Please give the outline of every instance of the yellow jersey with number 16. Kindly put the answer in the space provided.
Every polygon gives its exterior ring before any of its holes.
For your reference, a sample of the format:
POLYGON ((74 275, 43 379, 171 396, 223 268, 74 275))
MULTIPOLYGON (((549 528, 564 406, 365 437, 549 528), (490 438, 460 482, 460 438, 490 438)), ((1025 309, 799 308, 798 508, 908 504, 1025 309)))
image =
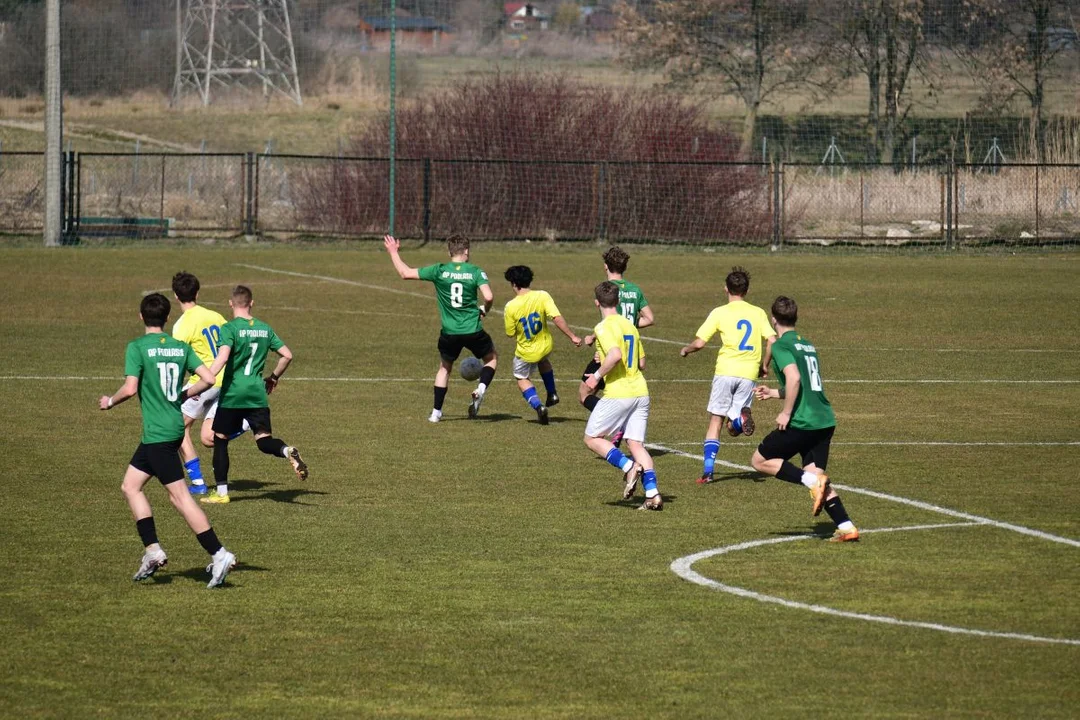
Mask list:
MULTIPOLYGON (((216 355, 220 339, 220 328, 226 324, 226 320, 221 314, 198 305, 196 305, 179 316, 173 327, 172 334, 174 338, 190 345, 204 365, 211 366, 216 355)), ((215 377, 215 386, 221 387, 224 370, 215 377)))
POLYGON ((537 363, 552 352, 553 346, 553 339, 548 326, 550 320, 559 316, 560 312, 549 294, 541 290, 530 290, 529 292, 517 295, 504 306, 504 329, 507 335, 516 338, 516 356, 527 363, 537 363))
POLYGON ((604 397, 612 399, 642 397, 649 395, 646 379, 639 369, 639 359, 644 356, 644 351, 637 328, 630 321, 618 314, 612 314, 605 317, 594 329, 601 362, 612 348, 620 347, 622 351, 622 359, 604 378, 605 382, 604 397))

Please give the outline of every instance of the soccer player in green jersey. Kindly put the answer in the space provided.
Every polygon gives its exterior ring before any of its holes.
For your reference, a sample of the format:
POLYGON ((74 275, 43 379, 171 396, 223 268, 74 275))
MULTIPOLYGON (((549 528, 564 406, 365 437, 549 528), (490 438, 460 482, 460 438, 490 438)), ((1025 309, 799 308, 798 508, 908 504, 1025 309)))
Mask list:
POLYGON ((167 557, 160 545, 150 504, 143 490, 147 480, 156 476, 166 489, 173 504, 211 557, 209 587, 219 586, 235 564, 235 556, 221 545, 205 514, 187 490, 179 452, 186 428, 180 406, 186 399, 213 386, 215 377, 201 362, 190 346, 167 335, 163 330, 171 308, 170 301, 159 293, 153 293, 141 299, 140 316, 145 326, 145 335, 128 344, 125 355, 125 380, 123 386, 111 396, 102 396, 99 401, 100 410, 108 410, 138 394, 142 408, 143 431, 141 441, 126 470, 121 489, 135 518, 137 531, 144 545, 144 554, 133 580, 138 581, 152 576, 158 569, 167 565, 167 557), (198 375, 199 381, 182 391, 184 375, 189 372, 198 375))
MULTIPOLYGON (((620 291, 616 311, 639 330, 654 324, 655 320, 653 312, 641 288, 634 283, 623 278, 629 263, 629 254, 617 246, 612 246, 603 255, 605 273, 608 281, 617 286, 620 291)), ((579 399, 583 406, 591 413, 599 401, 598 393, 605 389, 605 381, 601 379, 594 389, 586 387, 586 379, 595 373, 601 364, 601 357, 597 354, 584 370, 579 388, 579 399)), ((624 433, 620 428, 612 437, 612 441, 618 446, 624 433)), ((592 346, 596 337, 590 334, 585 337, 585 344, 592 346)))
POLYGON ((771 306, 771 322, 779 336, 772 346, 771 368, 781 387, 775 390, 762 385, 754 389, 758 400, 779 398, 785 402, 776 420, 778 427, 765 438, 752 456, 751 464, 758 471, 791 483, 808 487, 813 498, 813 515, 817 516, 823 507, 838 528, 832 540, 840 542, 858 541, 859 534, 825 473, 836 420, 834 413, 823 389, 821 369, 816 349, 810 340, 796 331, 798 308, 794 299, 779 296, 771 306), (796 454, 800 454, 804 463, 801 469, 788 462, 796 454))
POLYGON ((482 327, 482 319, 490 311, 494 298, 486 272, 470 262, 470 242, 463 235, 454 235, 446 240, 450 261, 417 268, 410 267, 400 258, 400 242, 388 234, 384 239, 384 244, 400 277, 405 280, 422 280, 434 283, 442 326, 438 344, 440 363, 434 382, 434 406, 428 421, 435 423, 440 421, 450 373, 462 350, 467 349, 484 363, 468 412, 469 418, 476 418, 485 394, 494 376, 497 365, 497 353, 491 337, 482 327))
POLYGON ((271 418, 268 397, 293 359, 291 351, 266 323, 252 316, 253 297, 250 288, 239 284, 233 289, 229 303, 234 318, 221 328, 217 354, 210 369, 214 376, 224 370, 218 410, 212 426, 215 434, 213 464, 217 492, 203 497, 201 502, 215 504, 228 503, 229 442, 242 428, 244 420, 251 426, 258 450, 269 455, 288 459, 298 477, 305 481, 308 476, 308 468, 297 449, 272 436, 271 418), (279 355, 275 370, 264 379, 262 375, 270 350, 279 355))

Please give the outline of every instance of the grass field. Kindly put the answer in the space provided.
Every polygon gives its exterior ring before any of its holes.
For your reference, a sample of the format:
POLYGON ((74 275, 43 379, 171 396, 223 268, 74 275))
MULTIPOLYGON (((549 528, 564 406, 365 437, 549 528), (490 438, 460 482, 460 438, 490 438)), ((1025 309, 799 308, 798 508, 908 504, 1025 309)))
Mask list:
MULTIPOLYGON (((477 422, 465 419, 469 385, 452 381, 443 424, 428 424, 438 321, 429 285, 401 282, 376 247, 303 249, 275 246, 0 249, 2 504, 0 540, 0 716, 556 718, 663 717, 1075 717, 1080 701, 1080 502, 1077 498, 1080 254, 981 257, 747 256, 634 248, 630 276, 646 288, 658 325, 643 332, 652 400, 649 441, 670 449, 655 453, 665 512, 646 514, 619 500, 620 476, 581 445, 585 414, 572 397, 587 354, 557 337, 554 361, 564 401, 541 428, 508 378, 512 351, 495 316, 486 322, 500 349, 500 371, 477 422), (222 309, 228 286, 243 281, 254 287, 257 308, 298 357, 272 400, 275 434, 302 449, 313 471, 306 485, 241 438, 232 449, 233 504, 208 508, 216 530, 241 563, 220 591, 205 590, 205 555, 156 485, 147 486, 170 566, 149 582, 130 582, 142 549, 118 486, 141 426, 135 402, 101 414, 95 399, 119 387, 124 344, 141 333, 137 302, 183 267, 202 278, 204 304, 222 309), (718 483, 696 485, 712 352, 681 360, 677 351, 720 298, 723 274, 738 261, 753 272, 751 299, 765 306, 781 291, 801 302, 800 328, 819 348, 827 391, 840 419, 829 470, 861 530, 951 526, 866 534, 859 544, 820 542, 833 528, 811 518, 807 492, 745 470, 757 437, 723 441, 718 483), (694 563, 701 579, 758 594, 736 595, 686 581, 670 568, 679 557, 745 543, 749 546, 694 563), (809 611, 805 604, 935 626, 889 623, 809 611)), ((492 275, 498 308, 510 297, 501 272, 509 264, 529 263, 574 326, 594 324, 590 288, 603 276, 596 247, 477 246, 473 259, 492 275)), ((413 264, 438 261, 443 251, 432 245, 403 252, 413 264)), ((769 429, 778 406, 758 405, 759 434, 769 429)))

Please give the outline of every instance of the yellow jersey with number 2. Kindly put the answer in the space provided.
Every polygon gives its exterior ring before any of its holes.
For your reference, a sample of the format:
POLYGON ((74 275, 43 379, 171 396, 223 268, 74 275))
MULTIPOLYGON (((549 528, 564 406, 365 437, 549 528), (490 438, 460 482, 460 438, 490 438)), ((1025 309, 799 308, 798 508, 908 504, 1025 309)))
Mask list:
POLYGON ((719 331, 722 345, 718 353, 714 375, 758 380, 766 340, 776 335, 764 310, 740 299, 714 309, 696 333, 696 337, 707 342, 719 331))
POLYGON ((504 306, 504 328, 507 335, 516 338, 515 356, 528 363, 537 363, 552 352, 553 346, 553 338, 548 326, 551 319, 561 314, 550 295, 544 290, 530 290, 529 292, 517 295, 504 306))
POLYGON ((620 347, 622 351, 622 360, 604 378, 605 382, 604 397, 613 399, 649 396, 648 387, 644 376, 639 369, 639 361, 644 355, 644 351, 637 328, 630 321, 618 314, 612 314, 605 317, 594 329, 598 351, 602 362, 612 348, 620 347))
MULTIPOLYGON (((198 305, 195 305, 180 316, 173 326, 172 334, 174 338, 190 345, 203 364, 209 367, 216 356, 220 337, 220 328, 226 324, 226 320, 221 314, 198 305)), ((221 387, 224 370, 215 377, 215 386, 221 387)))

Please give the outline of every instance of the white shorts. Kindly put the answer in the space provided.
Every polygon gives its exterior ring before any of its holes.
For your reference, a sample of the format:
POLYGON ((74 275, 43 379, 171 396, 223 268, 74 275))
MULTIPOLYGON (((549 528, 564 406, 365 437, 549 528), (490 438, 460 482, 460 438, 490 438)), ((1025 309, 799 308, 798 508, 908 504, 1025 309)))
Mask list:
POLYGON ((645 442, 650 403, 649 395, 631 398, 601 398, 589 417, 584 434, 589 437, 603 437, 623 429, 624 439, 645 442))
POLYGON ((546 360, 548 356, 546 356, 539 361, 534 363, 527 362, 516 356, 513 359, 513 378, 521 380, 527 380, 531 378, 533 371, 537 369, 539 362, 546 360))
MULTIPOLYGON (((195 419, 213 419, 216 415, 221 387, 214 386, 200 394, 197 398, 190 398, 182 403, 181 410, 184 416, 195 419)), ((185 391, 195 383, 189 383, 184 386, 185 391)))
POLYGON ((739 417, 744 407, 750 407, 756 382, 748 379, 729 376, 714 376, 707 411, 711 414, 717 416, 725 416, 732 420, 739 417))

